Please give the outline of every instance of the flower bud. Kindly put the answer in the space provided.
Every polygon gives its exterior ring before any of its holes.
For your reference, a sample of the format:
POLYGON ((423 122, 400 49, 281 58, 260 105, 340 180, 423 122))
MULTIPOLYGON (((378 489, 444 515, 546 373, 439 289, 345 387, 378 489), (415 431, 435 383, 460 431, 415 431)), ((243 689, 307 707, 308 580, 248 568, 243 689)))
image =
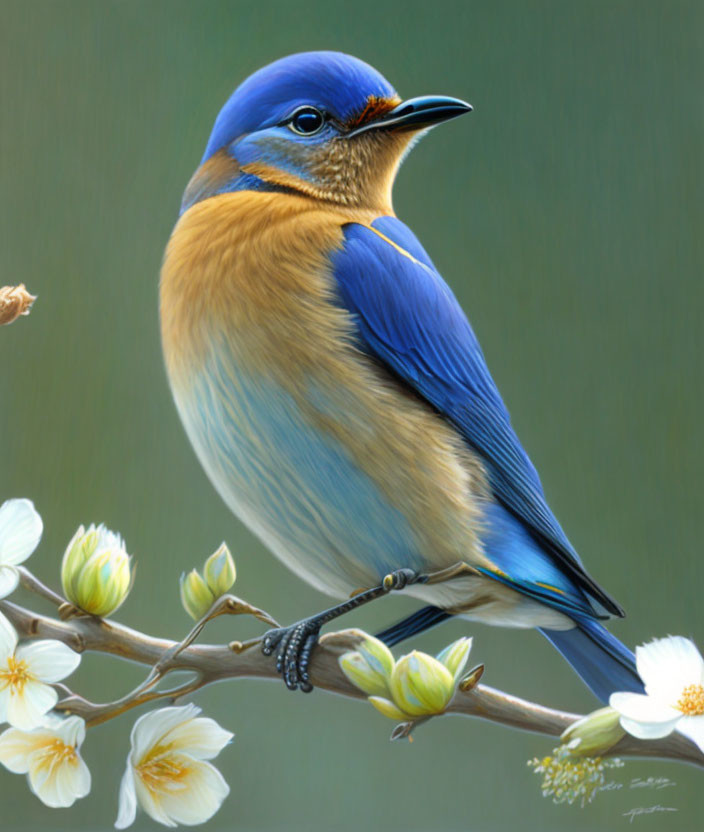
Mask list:
POLYGON ((602 755, 610 749, 626 734, 620 723, 620 714, 612 708, 606 707, 595 711, 575 722, 566 729, 561 736, 561 743, 569 747, 571 752, 576 755, 593 757, 602 755))
POLYGON ((400 710, 412 717, 443 713, 455 693, 455 679, 444 663, 417 650, 399 659, 394 668, 390 682, 390 688, 393 700, 400 710))
POLYGON ((472 638, 463 637, 457 640, 442 650, 437 656, 437 660, 445 665, 455 680, 459 679, 463 672, 468 659, 472 644, 472 638))
POLYGON ((235 564, 227 545, 223 542, 219 548, 206 560, 204 568, 204 578, 210 590, 215 598, 220 597, 228 592, 234 584, 236 577, 236 571, 235 564))
POLYGON ((203 578, 195 568, 187 574, 182 574, 180 581, 180 592, 182 605, 186 611, 194 620, 198 620, 204 616, 217 599, 203 578))
POLYGON ((389 697, 389 682, 394 666, 394 660, 390 651, 382 641, 367 635, 356 651, 346 653, 340 657, 339 662, 341 669, 349 681, 369 696, 384 697, 389 697))
POLYGON ((61 575, 64 594, 71 604, 90 614, 103 617, 112 613, 125 601, 131 586, 132 576, 129 557, 120 536, 107 529, 102 524, 96 528, 93 524, 86 532, 82 525, 70 542, 63 557, 61 575))
POLYGON ((377 710, 385 716, 396 721, 405 721, 409 719, 409 715, 400 710, 394 703, 383 697, 377 696, 370 696, 368 700, 377 710))

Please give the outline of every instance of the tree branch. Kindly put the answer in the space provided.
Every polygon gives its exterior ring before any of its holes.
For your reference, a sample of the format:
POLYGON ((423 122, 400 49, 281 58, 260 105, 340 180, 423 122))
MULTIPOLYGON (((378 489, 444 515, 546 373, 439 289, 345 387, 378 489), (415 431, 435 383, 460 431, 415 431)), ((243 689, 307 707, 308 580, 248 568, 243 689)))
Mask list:
MULTIPOLYGON (((237 678, 257 678, 279 680, 273 657, 263 655, 257 647, 258 640, 228 645, 203 645, 167 640, 149 636, 112 621, 86 616, 63 621, 35 613, 8 601, 1 601, 0 608, 23 638, 55 638, 78 652, 92 651, 111 654, 155 669, 139 687, 119 700, 109 703, 92 703, 73 693, 61 700, 56 708, 81 716, 90 725, 96 725, 141 704, 161 698, 179 698, 215 681, 237 678), (165 690, 156 690, 156 684, 171 671, 190 671, 194 676, 181 686, 165 690)), ((581 715, 551 709, 496 690, 484 685, 478 685, 468 692, 458 690, 446 713, 475 717, 522 730, 557 737, 581 715)), ((355 649, 363 635, 358 629, 323 635, 311 663, 311 678, 315 687, 350 698, 365 699, 364 694, 350 683, 339 668, 338 658, 344 651, 355 649)), ((609 752, 609 756, 650 757, 685 762, 704 768, 704 756, 692 742, 679 733, 659 740, 642 741, 627 735, 609 752)), ((63 599, 53 593, 53 603, 60 603, 63 599)), ((34 590, 48 598, 38 585, 34 590)))

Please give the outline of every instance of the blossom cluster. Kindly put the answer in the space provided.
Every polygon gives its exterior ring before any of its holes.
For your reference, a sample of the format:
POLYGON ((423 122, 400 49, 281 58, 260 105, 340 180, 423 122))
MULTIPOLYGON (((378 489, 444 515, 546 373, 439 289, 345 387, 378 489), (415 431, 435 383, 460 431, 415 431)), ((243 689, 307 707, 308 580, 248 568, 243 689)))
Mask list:
MULTIPOLYGON (((11 621, 0 611, 0 722, 10 725, 0 735, 0 764, 13 773, 26 775, 30 789, 45 805, 54 808, 69 807, 91 791, 91 773, 81 754, 87 725, 79 716, 63 716, 53 710, 59 700, 55 685, 77 670, 81 656, 60 641, 47 639, 21 643, 11 621)), ((212 817, 226 798, 230 788, 211 762, 234 737, 211 719, 200 716, 200 709, 193 705, 157 709, 138 718, 132 730, 130 751, 119 792, 119 806, 116 827, 123 830, 134 822, 138 805, 157 822, 167 826, 202 824, 212 817)), ((132 583, 130 560, 121 537, 104 526, 80 527, 67 547, 62 563, 61 582, 72 614, 108 615, 116 610, 126 598, 132 583)), ((42 521, 30 500, 7 500, 0 508, 0 599, 13 592, 20 580, 20 566, 37 547, 43 531, 42 521)), ((212 575, 222 571, 222 553, 209 566, 212 575)))
POLYGON ((543 795, 552 797, 553 802, 558 804, 566 802, 570 804, 577 802, 583 807, 590 802, 606 782, 605 770, 623 766, 622 760, 615 758, 607 759, 599 757, 574 757, 568 745, 561 745, 554 749, 552 754, 541 759, 535 758, 528 761, 528 766, 534 769, 535 773, 542 775, 541 787, 543 795))
POLYGON ((583 806, 592 800, 605 781, 605 769, 623 766, 621 760, 599 756, 610 752, 626 733, 640 739, 662 738, 676 730, 690 739, 704 754, 704 661, 695 644, 689 639, 672 636, 636 647, 636 666, 646 693, 615 692, 610 696, 609 707, 600 709, 573 723, 561 736, 562 744, 548 756, 527 761, 528 765, 543 776, 543 796, 551 796, 556 803, 578 801, 583 806))
MULTIPOLYGON (((691 639, 670 636, 636 648, 636 663, 645 693, 614 692, 608 706, 575 722, 563 733, 561 746, 545 757, 528 763, 542 778, 542 790, 556 802, 588 804, 605 781, 605 771, 623 764, 608 756, 626 732, 640 739, 662 738, 676 729, 704 751, 704 660, 691 639)), ((23 641, 11 622, 18 608, 5 604, 0 611, 0 725, 8 723, 0 735, 0 764, 13 773, 26 775, 30 789, 47 807, 68 807, 91 791, 91 774, 81 752, 89 725, 79 716, 63 714, 58 688, 79 667, 81 655, 59 640, 31 638, 23 641)), ((117 829, 128 828, 135 820, 138 807, 165 826, 202 824, 213 816, 229 794, 229 787, 212 761, 235 736, 190 704, 156 709, 139 717, 132 728, 126 765, 119 791, 117 829)), ((406 737, 417 723, 447 711, 459 686, 464 692, 477 683, 483 665, 463 677, 473 639, 459 638, 434 657, 415 650, 397 660, 382 641, 362 632, 356 648, 339 657, 340 670, 383 716, 402 722, 406 737)), ((66 602, 59 606, 60 616, 109 616, 123 604, 133 586, 134 570, 123 539, 103 525, 80 526, 66 548, 61 567, 61 581, 66 602)), ((30 500, 16 499, 0 505, 0 600, 13 593, 22 579, 30 587, 35 579, 21 566, 38 546, 43 530, 42 520, 30 500)), ((212 606, 231 589, 236 577, 235 563, 224 543, 205 562, 202 572, 194 569, 180 580, 181 601, 188 615, 202 622, 213 615, 212 606)))

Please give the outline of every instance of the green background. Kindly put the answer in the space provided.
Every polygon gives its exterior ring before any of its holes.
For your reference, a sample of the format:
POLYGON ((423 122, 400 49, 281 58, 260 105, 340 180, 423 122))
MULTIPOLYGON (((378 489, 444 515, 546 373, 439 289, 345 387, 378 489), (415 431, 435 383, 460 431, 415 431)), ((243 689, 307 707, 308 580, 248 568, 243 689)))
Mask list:
MULTIPOLYGON (((55 584, 62 550, 79 522, 103 521, 122 533, 139 563, 137 584, 118 618, 153 634, 178 637, 189 627, 178 600, 178 576, 227 540, 238 562, 237 593, 290 622, 328 603, 285 570, 226 510, 197 464, 170 399, 159 351, 157 272, 183 189, 201 154, 214 117, 234 86, 259 66, 289 52, 320 48, 349 51, 377 66, 404 95, 451 93, 474 103, 473 115, 432 132, 404 165, 395 193, 396 213, 415 230, 469 313, 520 436, 540 471, 550 502, 593 575, 626 607, 629 617, 612 628, 630 645, 673 632, 695 637, 704 647, 702 525, 703 186, 702 103, 704 7, 700 2, 379 2, 29 2, 0 2, 0 283, 25 282, 39 297, 32 316, 0 331, 0 497, 31 496, 45 520, 45 537, 30 566, 55 584)), ((660 804, 679 811, 635 819, 639 829, 693 830, 702 817, 701 771, 659 762, 631 762, 617 777, 625 786, 584 809, 550 804, 524 762, 551 749, 551 740, 469 720, 442 718, 418 730, 414 744, 387 742, 392 724, 366 705, 323 694, 290 695, 273 683, 241 681, 208 688, 197 701, 238 736, 218 760, 233 792, 208 829, 258 830, 593 830, 630 828, 623 811, 660 804), (631 777, 669 776, 678 786, 657 792, 629 789, 631 777)), ((466 632, 475 635, 473 658, 486 663, 488 684, 555 706, 587 711, 596 703, 539 634, 452 623, 414 642, 431 651, 466 632)), ((22 779, 0 770, 2 829, 108 830, 117 812, 117 790, 132 721, 132 714, 89 733, 84 749, 95 780, 92 794, 70 810, 50 811, 29 794, 22 779)), ((86 656, 74 684, 93 700, 113 699, 139 680, 143 671, 102 656, 86 656)), ((397 619, 410 605, 394 599, 352 616, 348 623, 371 628, 397 619)), ((218 622, 209 637, 224 640, 257 632, 247 621, 218 622)), ((143 814, 134 828, 156 828, 143 814)))

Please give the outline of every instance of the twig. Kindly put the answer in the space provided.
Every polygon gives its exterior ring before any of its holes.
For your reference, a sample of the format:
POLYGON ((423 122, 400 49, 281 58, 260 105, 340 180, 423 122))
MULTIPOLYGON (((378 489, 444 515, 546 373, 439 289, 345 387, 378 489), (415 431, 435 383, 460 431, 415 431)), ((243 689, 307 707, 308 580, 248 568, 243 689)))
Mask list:
MULTIPOLYGON (((79 652, 94 651, 110 654, 149 666, 164 665, 164 655, 171 655, 166 672, 191 671, 196 676, 181 686, 168 690, 146 690, 135 696, 134 692, 113 703, 92 703, 74 694, 62 700, 57 708, 83 717, 89 725, 95 725, 137 706, 156 699, 181 697, 215 681, 236 678, 281 679, 276 672, 274 658, 263 655, 255 646, 256 640, 235 646, 190 644, 183 648, 179 642, 148 636, 118 623, 88 616, 61 621, 35 613, 8 601, 1 601, 0 608, 23 638, 55 638, 79 652)), ((459 689, 447 713, 475 717, 522 730, 557 737, 581 715, 551 709, 493 689, 484 685, 478 685, 466 693, 459 689)), ((333 693, 363 700, 364 694, 352 685, 339 669, 338 658, 344 651, 355 648, 362 636, 359 630, 348 630, 323 636, 311 663, 311 678, 316 687, 333 693)), ((704 756, 692 742, 680 734, 672 734, 664 739, 644 741, 626 735, 611 751, 610 755, 659 758, 686 762, 704 768, 704 756)))
POLYGON ((65 599, 59 594, 47 586, 29 571, 29 570, 19 565, 18 570, 20 577, 20 582, 23 587, 48 601, 58 607, 60 607, 67 603, 65 599))

